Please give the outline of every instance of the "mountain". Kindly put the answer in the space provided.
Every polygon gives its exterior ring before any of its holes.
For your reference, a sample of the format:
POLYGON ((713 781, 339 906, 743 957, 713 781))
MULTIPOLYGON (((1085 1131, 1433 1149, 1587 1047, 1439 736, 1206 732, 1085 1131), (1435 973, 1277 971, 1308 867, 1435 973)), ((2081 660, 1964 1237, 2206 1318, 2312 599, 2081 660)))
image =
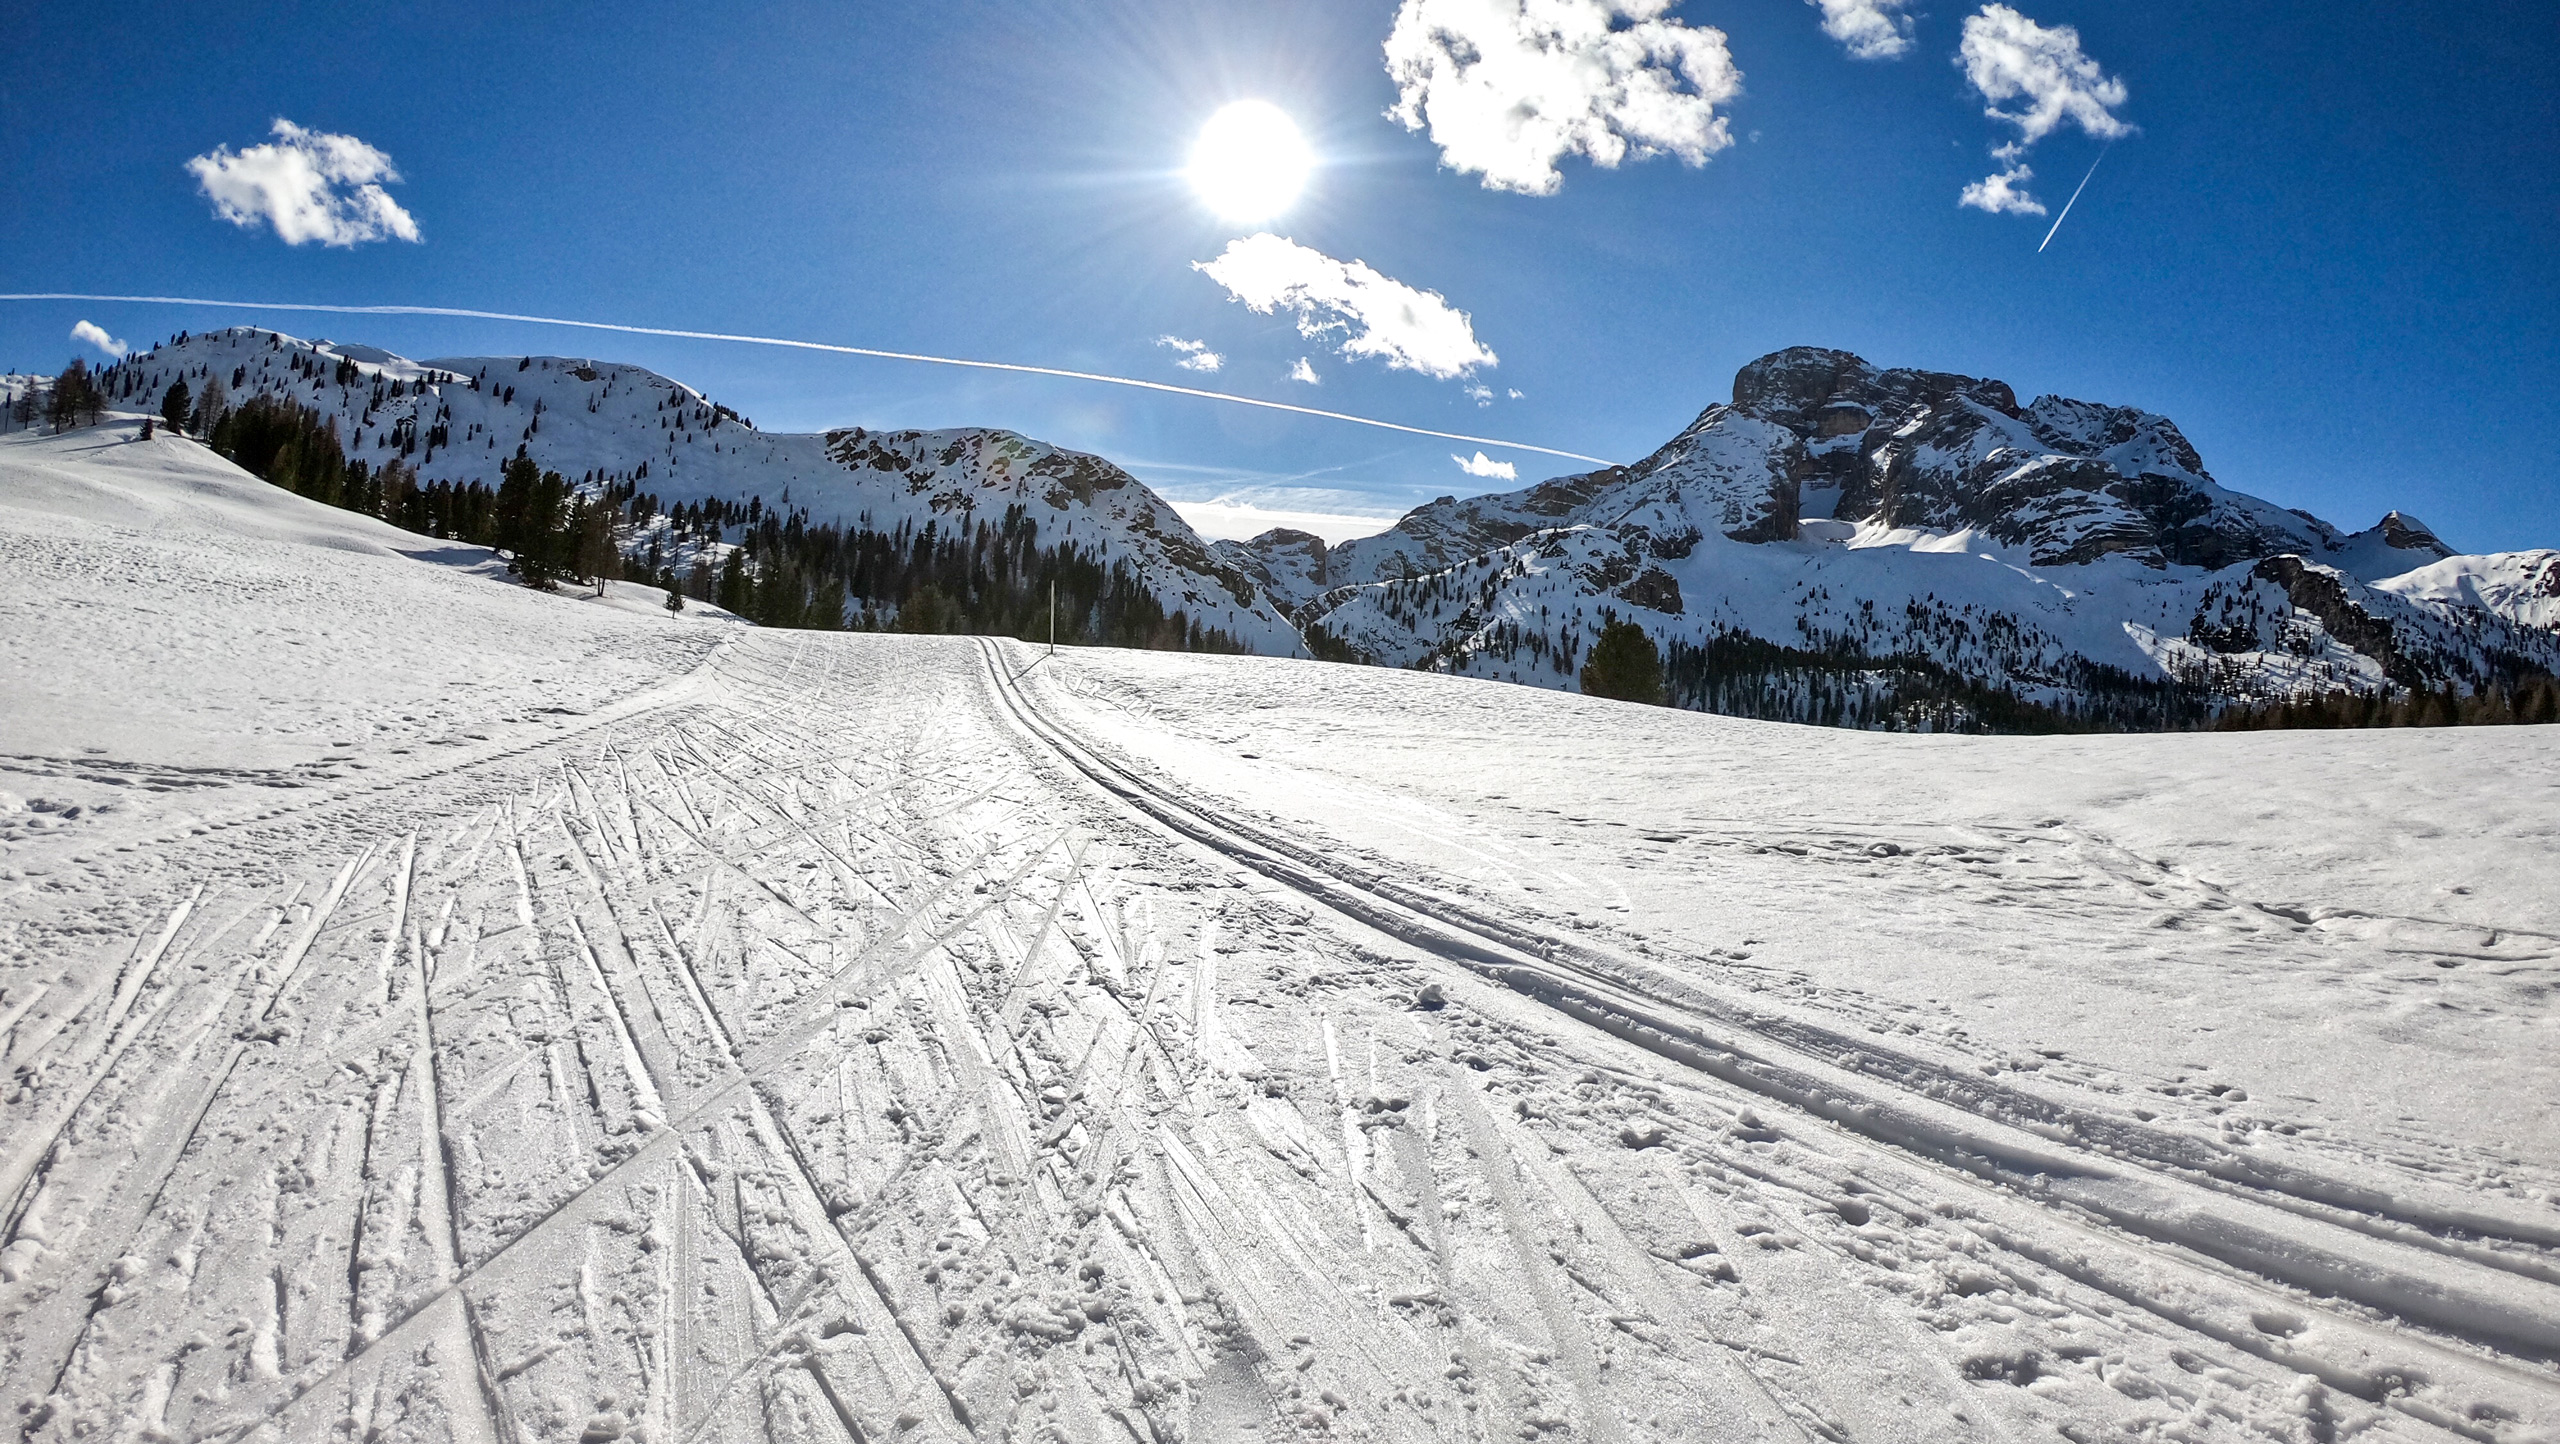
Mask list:
MULTIPOLYGON (((996 429, 770 434, 691 388, 640 367, 558 356, 459 357, 414 361, 374 347, 241 328, 182 337, 103 372, 119 407, 151 411, 175 379, 200 394, 207 380, 220 380, 234 406, 263 394, 313 409, 336 432, 348 460, 404 461, 420 483, 497 484, 502 465, 519 451, 586 489, 648 495, 659 518, 683 506, 712 517, 689 535, 696 541, 753 546, 747 516, 839 528, 841 554, 913 553, 919 536, 962 548, 961 572, 993 532, 1043 555, 1069 545, 1105 569, 1105 584, 1144 593, 1161 612, 1250 651, 1292 656, 1300 636, 1252 580, 1217 553, 1161 498, 1112 462, 996 429)), ((894 617, 911 597, 853 591, 854 610, 894 617)), ((674 542, 663 523, 627 544, 674 542)))
POLYGON ((1054 580, 1069 639, 1355 659, 1569 689, 1605 621, 1632 620, 1662 651, 1673 702, 1706 710, 1868 727, 2184 726, 2226 708, 2310 695, 2497 691, 2560 670, 2560 552, 2458 556, 2419 520, 2397 511, 2358 533, 2222 486, 2169 417, 2048 395, 2023 406, 2004 381, 1877 366, 1843 351, 1793 347, 1742 367, 1731 394, 1645 459, 1492 495, 1434 500, 1381 534, 1332 545, 1292 530, 1213 545, 1113 462, 995 429, 770 434, 691 388, 638 367, 550 355, 409 360, 372 347, 239 329, 181 338, 102 372, 115 404, 148 411, 172 379, 308 408, 350 460, 403 461, 423 483, 490 483, 517 452, 632 513, 624 546, 661 580, 688 576, 698 596, 734 548, 811 610, 738 608, 789 625, 840 607, 859 624, 1038 635, 1054 580))
POLYGON ((1675 702, 1714 710, 1865 725, 2162 725, 2232 704, 2310 693, 2492 688, 2560 668, 2560 553, 2459 557, 2419 521, 2397 512, 2357 534, 2221 486, 2168 417, 2047 395, 2022 408, 2007 383, 1944 373, 1878 369, 1848 352, 1797 347, 1754 360, 1737 374, 1732 395, 1644 460, 1465 501, 1447 496, 1413 511, 1383 534, 1332 545, 1282 530, 1221 550, 1289 609, 1321 653, 1568 688, 1603 619, 1633 620, 1666 652, 1675 702))

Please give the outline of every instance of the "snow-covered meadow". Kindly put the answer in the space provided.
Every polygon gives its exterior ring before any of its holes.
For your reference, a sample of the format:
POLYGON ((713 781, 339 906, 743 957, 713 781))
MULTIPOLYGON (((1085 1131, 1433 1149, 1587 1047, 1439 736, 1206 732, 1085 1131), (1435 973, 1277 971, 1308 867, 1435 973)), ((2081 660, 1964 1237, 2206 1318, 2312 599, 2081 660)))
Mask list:
POLYGON ((109 425, 0 447, 0 1393, 22 1438, 1391 1440, 2541 1439, 2560 1429, 2559 729, 2007 739, 1884 736, 1737 721, 1384 668, 753 629, 706 609, 524 592, 487 559, 269 489, 186 442, 109 425))

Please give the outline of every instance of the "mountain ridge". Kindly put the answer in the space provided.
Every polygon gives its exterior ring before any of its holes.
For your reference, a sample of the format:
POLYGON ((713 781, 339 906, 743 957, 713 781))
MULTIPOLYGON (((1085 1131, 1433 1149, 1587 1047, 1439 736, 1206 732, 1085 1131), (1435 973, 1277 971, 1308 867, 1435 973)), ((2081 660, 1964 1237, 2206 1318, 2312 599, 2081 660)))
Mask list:
POLYGON ((1303 533, 1275 531, 1221 549, 1285 605, 1323 653, 1568 688, 1588 641, 1607 620, 1632 620, 1665 652, 1678 703, 1864 725, 1967 725, 1967 714, 2020 703, 2046 724, 2147 725, 2307 694, 2499 689, 2560 666, 2560 552, 2458 556, 2420 521, 2396 510, 2360 533, 2222 486, 2172 420, 2153 412, 2047 395, 2022 406, 2004 381, 1873 365, 1848 352, 1801 346, 1761 357, 1738 371, 1732 393, 1643 460, 1470 498, 1440 497, 1381 533, 1329 546, 1303 533))
POLYGON ((948 630, 987 625, 988 607, 916 587, 978 588, 989 546, 1008 559, 1006 628, 1030 624, 1020 553, 1074 547, 1171 617, 1139 644, 1224 646, 1424 668, 1574 690, 1579 660, 1607 621, 1633 620, 1664 654, 1676 703, 1713 710, 1869 727, 2166 726, 2303 695, 2481 692, 2560 670, 2560 551, 2459 556, 2419 520, 2397 510, 2358 533, 2221 485, 2173 420, 2144 409, 2045 395, 2023 404, 2005 381, 1876 365, 1844 350, 1790 347, 1742 366, 1731 392, 1645 458, 1501 492, 1427 502, 1376 535, 1334 543, 1282 528, 1245 541, 1207 541, 1141 482, 1107 459, 992 428, 767 434, 693 388, 637 367, 573 357, 460 357, 414 362, 377 348, 238 328, 175 340, 103 372, 128 401, 184 376, 313 408, 353 457, 401 458, 423 478, 482 478, 518 452, 589 487, 690 509, 680 543, 753 546, 758 510, 769 549, 790 525, 833 523, 877 557, 933 541, 940 569, 846 570, 842 608, 861 623, 948 630))
MULTIPOLYGON (((1029 521, 1044 547, 1076 546, 1127 570, 1163 610, 1260 651, 1290 656, 1301 644, 1295 627, 1155 493, 1110 460, 995 428, 877 431, 852 426, 818 433, 769 433, 690 386, 634 365, 563 356, 405 358, 380 348, 244 327, 187 336, 136 354, 102 373, 133 403, 152 410, 169 381, 219 379, 235 403, 263 394, 310 408, 336 429, 349 460, 401 460, 423 482, 496 484, 501 467, 519 451, 578 486, 645 490, 662 510, 682 505, 795 515, 857 534, 958 537, 1029 521)), ((894 618, 909 598, 850 596, 847 611, 894 618)), ((738 527, 714 523, 717 546, 738 538, 738 527)))

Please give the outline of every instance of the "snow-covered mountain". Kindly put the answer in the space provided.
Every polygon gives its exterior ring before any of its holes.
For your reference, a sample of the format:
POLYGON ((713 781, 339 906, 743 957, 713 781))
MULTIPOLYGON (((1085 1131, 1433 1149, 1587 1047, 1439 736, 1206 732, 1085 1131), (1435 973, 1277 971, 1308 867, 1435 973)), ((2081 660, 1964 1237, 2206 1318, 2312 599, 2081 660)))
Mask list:
POLYGON ((1247 576, 1218 554, 1161 498, 1112 462, 992 428, 874 432, 855 428, 815 434, 768 433, 691 388, 637 366, 558 356, 459 357, 414 361, 368 345, 297 339, 271 330, 237 328, 180 338, 129 359, 109 373, 119 408, 153 411, 170 382, 183 379, 194 392, 219 379, 234 406, 257 394, 285 396, 335 422, 349 459, 400 459, 426 481, 497 483, 500 467, 521 447, 540 465, 575 480, 628 482, 664 504, 761 501, 764 510, 805 511, 810 522, 885 533, 934 527, 945 536, 1000 522, 1015 508, 1037 525, 1040 546, 1072 543, 1128 568, 1163 607, 1271 655, 1297 652, 1299 634, 1247 576))
POLYGON ((1744 366, 1732 394, 1646 459, 1488 496, 1430 502, 1382 534, 1334 545, 1291 530, 1210 545, 1144 485, 1109 461, 994 429, 770 434, 690 388, 638 367, 561 356, 406 359, 375 348, 243 328, 177 339, 107 372, 117 406, 150 410, 170 380, 292 399, 334 422, 351 459, 403 459, 425 481, 491 481, 516 449, 571 478, 647 491, 663 504, 744 503, 880 536, 961 535, 1015 516, 1036 525, 1039 546, 1069 543, 1122 566, 1161 607, 1264 653, 1337 655, 1568 689, 1597 630, 1613 615, 1637 622, 1662 646, 1674 701, 1712 710, 1870 726, 2174 725, 2228 704, 2333 692, 2477 691, 2560 669, 2560 551, 2458 557, 2421 522, 2397 511, 2358 533, 2221 486, 2171 420, 2151 412, 2047 396, 2022 407, 2003 381, 1875 366, 1845 352, 1794 347, 1744 366))
POLYGON ((1387 662, 1568 688, 1591 637, 1609 614, 1636 621, 1670 653, 1674 699, 1715 709, 1874 724, 1904 722, 1914 698, 1975 709, 1993 695, 2096 721, 2131 723, 2226 702, 2312 692, 2491 687, 2560 667, 2560 553, 2458 557, 2419 521, 2396 512, 2358 534, 2220 486, 2168 417, 2047 395, 2022 408, 2006 383, 1942 373, 1878 369, 1845 352, 1795 347, 1744 366, 1732 394, 1645 460, 1493 495, 1428 503, 1381 535, 1333 545, 1285 530, 1222 548, 1317 634, 1318 644, 1387 662))

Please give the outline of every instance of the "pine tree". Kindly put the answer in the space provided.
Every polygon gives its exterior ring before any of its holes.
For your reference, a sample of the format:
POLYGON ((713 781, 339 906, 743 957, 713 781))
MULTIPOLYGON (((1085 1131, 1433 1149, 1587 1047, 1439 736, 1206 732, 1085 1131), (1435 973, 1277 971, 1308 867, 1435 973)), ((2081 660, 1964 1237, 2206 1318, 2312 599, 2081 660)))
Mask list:
POLYGON ((1646 632, 1634 623, 1612 619, 1606 622, 1579 676, 1581 688, 1586 695, 1656 705, 1666 703, 1662 664, 1658 648, 1646 632))
POLYGON ((2560 681, 2547 676, 2535 680, 2518 708, 2519 721, 2530 724, 2549 724, 2560 721, 2560 681))
POLYGON ((716 602, 724 609, 742 617, 749 615, 754 598, 753 582, 748 572, 743 547, 729 551, 720 571, 717 584, 716 602))
POLYGON ((517 456, 506 463, 496 501, 493 535, 496 548, 511 553, 510 569, 529 587, 551 590, 556 577, 574 568, 574 538, 568 533, 568 487, 558 472, 541 470, 520 448, 517 456))
POLYGON ((671 615, 685 611, 686 599, 680 588, 671 581, 664 585, 665 594, 664 607, 671 615))
POLYGON ((500 551, 521 557, 529 548, 529 520, 540 478, 540 469, 521 448, 516 456, 503 465, 497 494, 494 521, 494 547, 500 551))
POLYGON ((160 417, 171 432, 182 432, 185 427, 191 403, 190 391, 183 379, 172 381, 164 395, 160 411, 160 417))

